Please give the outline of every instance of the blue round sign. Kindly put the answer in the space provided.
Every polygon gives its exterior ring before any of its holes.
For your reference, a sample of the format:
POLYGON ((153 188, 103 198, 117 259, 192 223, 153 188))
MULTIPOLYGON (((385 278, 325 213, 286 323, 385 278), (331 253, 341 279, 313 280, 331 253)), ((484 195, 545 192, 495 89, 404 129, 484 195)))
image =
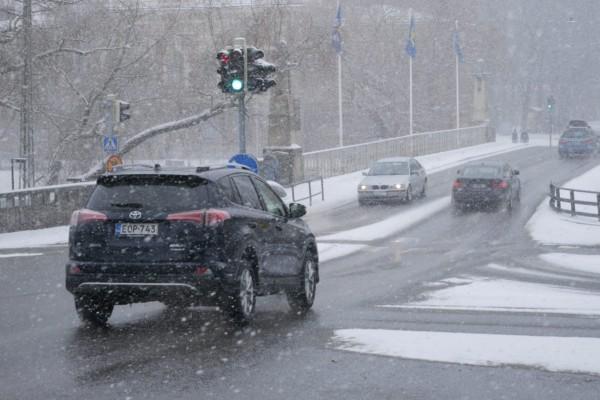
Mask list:
POLYGON ((230 167, 234 168, 237 167, 242 167, 248 169, 255 173, 258 173, 258 162, 256 158, 251 154, 241 153, 242 154, 237 154, 232 157, 229 161, 230 167))

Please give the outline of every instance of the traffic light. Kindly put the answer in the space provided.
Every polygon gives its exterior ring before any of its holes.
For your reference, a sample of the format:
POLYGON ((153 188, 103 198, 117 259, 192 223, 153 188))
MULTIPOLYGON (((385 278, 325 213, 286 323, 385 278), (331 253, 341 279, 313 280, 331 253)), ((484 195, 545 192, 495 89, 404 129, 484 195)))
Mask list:
POLYGON ((244 48, 239 48, 228 47, 216 53, 220 65, 217 71, 221 77, 218 87, 225 93, 233 94, 242 92, 246 86, 244 81, 245 69, 247 66, 247 91, 251 92, 256 91, 265 91, 275 85, 275 80, 269 79, 269 75, 277 71, 275 66, 263 60, 264 52, 256 47, 246 47, 247 61, 244 58, 244 48))
POLYGON ((221 80, 218 84, 218 87, 225 93, 240 93, 244 88, 244 59, 242 50, 229 47, 218 52, 217 56, 220 66, 217 72, 221 75, 221 80))
POLYGON ((276 84, 275 80, 270 79, 270 75, 276 71, 276 66, 263 60, 264 55, 263 51, 254 47, 247 47, 248 63, 248 91, 258 91, 262 92, 267 90, 276 84))
POLYGON ((549 112, 553 111, 555 104, 555 100, 553 96, 549 96, 547 99, 547 109, 549 112))
POLYGON ((131 118, 131 116, 128 111, 129 111, 130 107, 130 103, 123 101, 119 100, 115 100, 113 104, 114 109, 114 121, 117 123, 123 122, 131 118))

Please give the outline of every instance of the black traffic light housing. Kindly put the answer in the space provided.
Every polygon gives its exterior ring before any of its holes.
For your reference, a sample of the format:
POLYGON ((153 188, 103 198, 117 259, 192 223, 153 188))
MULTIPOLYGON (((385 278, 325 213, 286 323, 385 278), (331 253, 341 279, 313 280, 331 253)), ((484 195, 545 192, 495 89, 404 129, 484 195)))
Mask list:
POLYGON ((263 51, 254 47, 247 47, 248 61, 248 91, 258 91, 263 92, 269 89, 270 87, 275 86, 276 82, 272 79, 270 79, 270 75, 276 72, 276 66, 268 62, 263 59, 264 55, 263 51))
POLYGON ((246 48, 247 61, 244 60, 244 52, 243 48, 238 48, 228 47, 218 52, 217 57, 220 65, 217 71, 221 77, 218 87, 225 93, 233 94, 242 92, 247 85, 247 91, 252 92, 256 91, 263 92, 275 85, 275 81, 268 76, 276 71, 276 66, 263 60, 264 55, 263 51, 251 46, 246 48), (243 82, 246 74, 247 82, 243 82), (247 71, 244 70, 247 65, 247 71))

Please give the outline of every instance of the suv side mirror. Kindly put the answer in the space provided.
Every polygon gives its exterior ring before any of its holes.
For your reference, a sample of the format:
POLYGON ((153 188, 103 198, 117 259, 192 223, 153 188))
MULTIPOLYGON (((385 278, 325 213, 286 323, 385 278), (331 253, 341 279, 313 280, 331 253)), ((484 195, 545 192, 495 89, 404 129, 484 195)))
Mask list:
POLYGON ((304 205, 297 203, 291 203, 289 206, 289 217, 293 219, 300 218, 305 215, 306 215, 306 208, 304 205))

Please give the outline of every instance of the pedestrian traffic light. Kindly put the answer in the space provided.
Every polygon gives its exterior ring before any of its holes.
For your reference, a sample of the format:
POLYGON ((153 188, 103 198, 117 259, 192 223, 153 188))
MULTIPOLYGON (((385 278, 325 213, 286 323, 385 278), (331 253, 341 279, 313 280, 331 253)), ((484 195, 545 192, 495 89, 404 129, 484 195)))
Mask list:
POLYGON ((254 47, 247 47, 248 67, 248 91, 258 91, 262 92, 267 90, 276 84, 275 80, 270 79, 270 75, 276 71, 276 66, 263 60, 264 55, 263 51, 254 47))
POLYGON ((130 103, 120 100, 115 100, 114 103, 114 121, 118 123, 123 122, 131 118, 131 116, 128 111, 129 111, 130 107, 130 103))

